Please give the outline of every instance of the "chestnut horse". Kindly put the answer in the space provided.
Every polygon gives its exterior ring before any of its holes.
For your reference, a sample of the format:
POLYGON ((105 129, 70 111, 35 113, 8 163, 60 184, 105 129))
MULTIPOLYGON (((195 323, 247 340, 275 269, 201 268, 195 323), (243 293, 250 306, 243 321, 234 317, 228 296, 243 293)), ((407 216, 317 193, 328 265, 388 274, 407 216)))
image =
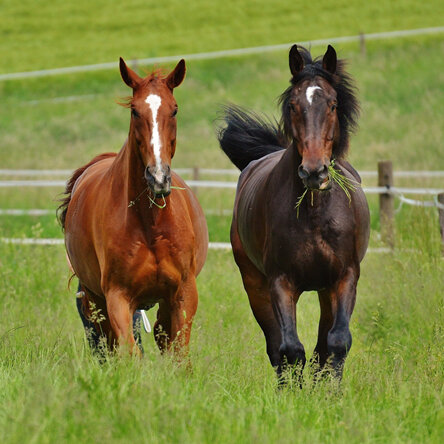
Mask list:
POLYGON ((160 350, 169 349, 187 351, 191 327, 198 303, 196 279, 205 262, 208 245, 208 233, 204 214, 193 192, 170 167, 176 146, 176 116, 178 109, 172 90, 180 85, 185 75, 185 63, 182 59, 170 74, 164 77, 157 71, 142 79, 120 59, 120 71, 123 81, 134 91, 127 106, 131 108, 129 136, 119 153, 102 154, 75 172, 67 185, 66 192, 67 196, 60 207, 59 217, 65 233, 65 244, 69 259, 85 293, 84 303, 98 331, 105 336, 111 351, 117 345, 127 344, 131 353, 140 353, 133 336, 132 321, 135 310, 149 308, 158 303, 157 320, 154 327, 155 338, 160 350), (98 310, 104 318, 101 322, 97 315, 98 310))
POLYGON ((223 151, 242 172, 238 183, 231 229, 231 240, 235 260, 239 268, 253 313, 265 336, 268 356, 279 377, 287 366, 300 376, 306 360, 304 348, 297 335, 296 322, 296 304, 303 291, 317 291, 321 309, 317 342, 313 358, 318 371, 329 362, 335 375, 342 377, 343 364, 352 342, 349 323, 354 306, 361 262, 367 249, 369 236, 369 211, 365 196, 361 188, 349 192, 350 198, 332 178, 331 167, 351 181, 360 182, 359 175, 344 158, 349 144, 349 133, 355 126, 359 111, 352 81, 344 70, 344 63, 337 60, 335 51, 330 45, 322 59, 313 60, 306 49, 294 45, 290 50, 289 61, 292 76, 290 87, 281 95, 282 119, 279 125, 234 106, 228 107, 225 114, 226 127, 220 130, 219 139, 223 151))

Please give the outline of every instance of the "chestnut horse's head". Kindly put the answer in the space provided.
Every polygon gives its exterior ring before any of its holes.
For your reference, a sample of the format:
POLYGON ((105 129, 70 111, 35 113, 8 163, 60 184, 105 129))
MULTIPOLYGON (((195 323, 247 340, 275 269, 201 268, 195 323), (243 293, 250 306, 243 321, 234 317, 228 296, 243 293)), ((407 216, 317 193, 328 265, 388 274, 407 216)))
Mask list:
POLYGON ((180 85, 184 78, 186 69, 184 59, 180 60, 176 67, 165 77, 152 74, 145 78, 140 77, 126 65, 122 58, 120 58, 120 70, 123 81, 134 90, 130 103, 131 111, 130 142, 135 141, 145 168, 144 176, 155 197, 166 196, 171 192, 171 160, 175 153, 176 141, 176 115, 178 111, 178 107, 173 95, 173 89, 180 85))
POLYGON ((358 104, 353 92, 354 88, 348 76, 343 70, 343 63, 337 60, 336 52, 330 45, 322 59, 312 61, 309 51, 294 44, 289 53, 289 60, 290 70, 292 74, 291 85, 281 97, 284 132, 297 150, 301 160, 298 166, 298 175, 307 188, 324 190, 330 187, 328 169, 332 158, 340 158, 347 151, 349 132, 355 125, 358 114, 358 104))

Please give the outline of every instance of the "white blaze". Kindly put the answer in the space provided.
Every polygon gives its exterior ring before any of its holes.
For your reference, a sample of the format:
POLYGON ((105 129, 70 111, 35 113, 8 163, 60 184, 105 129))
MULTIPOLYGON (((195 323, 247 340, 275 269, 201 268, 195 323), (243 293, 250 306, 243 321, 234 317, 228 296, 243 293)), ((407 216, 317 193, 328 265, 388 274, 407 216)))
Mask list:
POLYGON ((314 91, 317 89, 322 89, 318 86, 309 86, 306 90, 306 96, 307 100, 311 106, 312 103, 314 91))
POLYGON ((156 171, 155 175, 157 180, 161 181, 162 174, 161 169, 161 144, 158 125, 157 118, 157 114, 161 104, 161 99, 158 95, 150 94, 145 101, 150 107, 152 114, 152 130, 151 143, 153 150, 156 162, 156 171))

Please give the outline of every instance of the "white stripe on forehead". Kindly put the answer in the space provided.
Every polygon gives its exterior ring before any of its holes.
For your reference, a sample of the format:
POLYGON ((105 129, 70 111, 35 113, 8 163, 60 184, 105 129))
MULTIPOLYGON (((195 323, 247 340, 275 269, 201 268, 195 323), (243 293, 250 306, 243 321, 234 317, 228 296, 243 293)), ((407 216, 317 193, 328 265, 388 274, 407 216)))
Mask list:
POLYGON ((311 106, 312 103, 314 91, 317 89, 323 89, 318 86, 308 86, 306 90, 306 96, 307 100, 311 106))
POLYGON ((153 122, 152 127, 151 143, 156 161, 156 171, 160 171, 161 167, 161 159, 160 155, 161 151, 161 144, 158 125, 157 118, 157 114, 161 104, 161 100, 160 96, 153 94, 149 94, 145 101, 150 107, 152 114, 152 118, 153 122))

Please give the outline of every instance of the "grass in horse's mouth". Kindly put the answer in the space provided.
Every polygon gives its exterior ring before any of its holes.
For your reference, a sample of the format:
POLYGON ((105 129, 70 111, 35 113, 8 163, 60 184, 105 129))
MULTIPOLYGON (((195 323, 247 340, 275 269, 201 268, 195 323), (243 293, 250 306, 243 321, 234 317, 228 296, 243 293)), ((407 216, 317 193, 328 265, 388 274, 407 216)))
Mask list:
POLYGON ((350 179, 343 174, 338 170, 334 169, 335 162, 333 158, 328 168, 329 176, 333 181, 337 183, 344 192, 348 198, 351 204, 351 198, 350 191, 352 192, 356 191, 357 187, 360 187, 360 183, 355 180, 350 179))
MULTIPOLYGON (((328 175, 322 183, 318 191, 323 191, 328 185, 331 180, 337 183, 344 192, 349 200, 349 205, 351 202, 351 196, 350 192, 354 192, 360 185, 357 181, 347 178, 343 173, 338 170, 334 169, 335 163, 334 158, 328 167, 328 175)), ((310 189, 306 188, 303 193, 297 200, 295 207, 294 207, 297 211, 297 219, 299 216, 299 208, 305 196, 310 189)), ((313 191, 317 190, 311 190, 311 203, 313 206, 313 191)))

